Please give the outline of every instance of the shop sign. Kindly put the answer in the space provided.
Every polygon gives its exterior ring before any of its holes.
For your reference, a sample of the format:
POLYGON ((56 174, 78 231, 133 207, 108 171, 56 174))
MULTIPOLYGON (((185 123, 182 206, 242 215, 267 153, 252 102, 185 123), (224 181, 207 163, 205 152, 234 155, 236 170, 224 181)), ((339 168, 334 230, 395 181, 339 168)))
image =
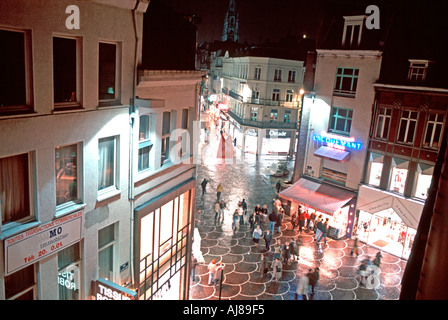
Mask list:
POLYGON ((355 149, 356 150, 360 150, 362 147, 362 143, 360 142, 355 141, 355 138, 351 137, 344 138, 344 137, 333 135, 327 134, 315 135, 317 134, 313 135, 313 140, 317 142, 319 142, 326 143, 328 146, 336 148, 345 150, 345 148, 355 149))
POLYGON ((291 131, 281 130, 276 130, 270 129, 272 130, 267 131, 269 130, 266 131, 267 135, 267 138, 287 138, 291 137, 291 131))
POLYGON ((49 256, 81 240, 82 228, 82 221, 83 211, 74 213, 41 225, 9 238, 4 241, 5 253, 5 274, 9 275, 25 267, 49 256))
POLYGON ((245 133, 247 134, 245 135, 256 137, 258 136, 258 131, 255 129, 247 129, 245 133))
POLYGON ((103 278, 101 278, 95 281, 95 296, 96 300, 137 300, 137 292, 133 291, 129 289, 118 285, 110 281, 103 278))

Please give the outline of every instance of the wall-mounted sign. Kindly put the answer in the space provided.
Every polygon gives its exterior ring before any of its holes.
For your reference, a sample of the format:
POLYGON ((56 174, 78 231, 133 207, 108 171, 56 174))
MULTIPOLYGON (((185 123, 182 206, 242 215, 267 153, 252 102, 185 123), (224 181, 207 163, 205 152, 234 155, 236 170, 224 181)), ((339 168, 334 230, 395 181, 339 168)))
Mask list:
POLYGON ((55 253, 81 240, 82 228, 82 220, 83 212, 79 211, 33 228, 24 232, 6 239, 4 242, 5 250, 5 274, 8 275, 55 253))
POLYGON ((129 289, 118 285, 110 281, 103 278, 101 278, 95 281, 95 296, 96 300, 137 300, 137 292, 133 291, 129 289))
POLYGON ((281 130, 273 129, 270 129, 266 130, 266 137, 269 138, 289 138, 292 136, 291 133, 293 131, 281 130))
POLYGON ((360 150, 362 147, 362 143, 360 142, 355 141, 355 138, 351 137, 347 137, 347 138, 340 136, 332 135, 327 133, 325 134, 317 135, 313 135, 313 140, 317 142, 321 142, 326 144, 328 146, 340 149, 350 148, 351 149, 360 150))

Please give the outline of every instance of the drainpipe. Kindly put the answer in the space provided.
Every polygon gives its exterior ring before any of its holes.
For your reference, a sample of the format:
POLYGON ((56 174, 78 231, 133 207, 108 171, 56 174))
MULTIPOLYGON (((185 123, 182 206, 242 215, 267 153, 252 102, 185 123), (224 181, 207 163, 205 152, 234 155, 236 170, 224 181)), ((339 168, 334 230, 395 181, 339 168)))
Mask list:
POLYGON ((132 11, 132 15, 134 30, 135 41, 134 56, 133 85, 132 83, 132 96, 130 100, 129 119, 129 158, 128 168, 129 172, 128 187, 129 212, 130 222, 130 250, 129 263, 131 283, 130 284, 133 289, 135 287, 134 270, 134 169, 134 127, 136 114, 135 99, 136 95, 137 75, 138 53, 138 48, 139 40, 137 26, 137 9, 141 0, 136 0, 134 8, 132 11))

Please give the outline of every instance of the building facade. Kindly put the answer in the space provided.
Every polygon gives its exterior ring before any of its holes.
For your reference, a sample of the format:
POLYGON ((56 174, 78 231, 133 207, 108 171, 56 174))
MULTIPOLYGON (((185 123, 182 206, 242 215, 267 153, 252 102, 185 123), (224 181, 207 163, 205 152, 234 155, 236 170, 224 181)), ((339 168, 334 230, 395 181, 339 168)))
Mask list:
POLYGON ((229 121, 228 134, 236 139, 236 145, 244 152, 259 154, 276 154, 285 155, 292 154, 295 146, 298 117, 300 112, 304 72, 303 61, 261 57, 230 57, 226 54, 222 61, 222 93, 221 100, 227 111, 229 121))

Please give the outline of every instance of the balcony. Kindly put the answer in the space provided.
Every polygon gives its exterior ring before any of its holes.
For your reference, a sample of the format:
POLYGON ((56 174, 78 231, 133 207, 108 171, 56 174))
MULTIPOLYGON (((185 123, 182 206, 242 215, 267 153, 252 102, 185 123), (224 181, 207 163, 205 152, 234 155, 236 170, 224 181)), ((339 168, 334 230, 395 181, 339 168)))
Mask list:
POLYGON ((289 122, 265 121, 256 121, 252 120, 244 119, 234 113, 230 110, 228 110, 228 114, 236 121, 241 125, 246 126, 248 126, 260 128, 283 129, 297 129, 297 123, 295 122, 289 122))

